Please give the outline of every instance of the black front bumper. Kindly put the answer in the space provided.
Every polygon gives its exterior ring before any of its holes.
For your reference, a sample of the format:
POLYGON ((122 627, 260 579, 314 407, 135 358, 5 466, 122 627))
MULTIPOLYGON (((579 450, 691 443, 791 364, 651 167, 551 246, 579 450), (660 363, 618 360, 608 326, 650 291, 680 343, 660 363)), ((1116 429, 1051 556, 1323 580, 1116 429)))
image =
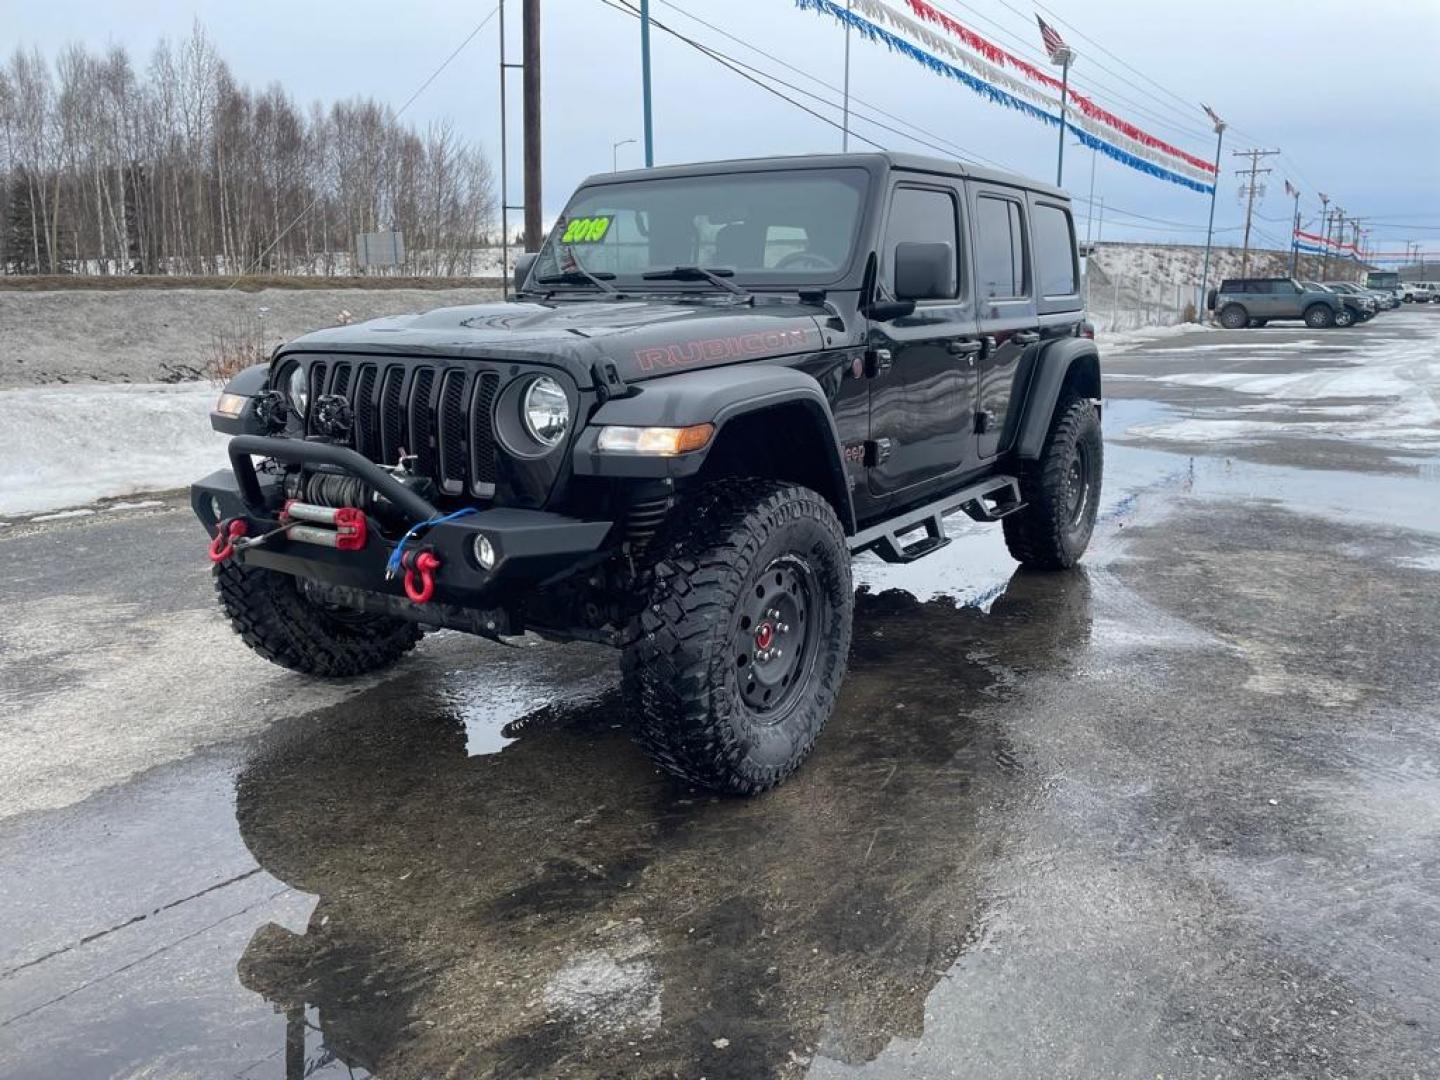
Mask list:
MULTIPOLYGON (((547 511, 491 507, 427 529, 407 545, 407 550, 431 550, 441 561, 435 576, 435 602, 466 608, 512 607, 528 591, 600 561, 606 556, 613 522, 581 520, 547 511), (473 547, 481 534, 488 538, 497 556, 491 569, 480 567, 473 547)), ((443 512, 357 452, 339 446, 296 439, 243 435, 230 440, 231 469, 218 471, 191 486, 191 507, 213 538, 219 522, 241 518, 251 539, 279 528, 284 498, 281 475, 255 469, 252 456, 344 471, 359 478, 387 500, 411 524, 441 516, 443 512)), ((243 565, 267 568, 334 587, 393 597, 407 605, 401 574, 387 581, 384 571, 395 544, 381 536, 378 521, 367 519, 367 542, 361 550, 346 551, 290 540, 283 532, 231 556, 243 565)))

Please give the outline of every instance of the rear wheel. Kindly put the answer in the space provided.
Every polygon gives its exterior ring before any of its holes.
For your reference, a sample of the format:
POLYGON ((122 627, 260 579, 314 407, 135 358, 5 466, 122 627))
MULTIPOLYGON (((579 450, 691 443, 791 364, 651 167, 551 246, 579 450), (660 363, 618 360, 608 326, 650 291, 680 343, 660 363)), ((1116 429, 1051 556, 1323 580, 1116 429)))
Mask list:
POLYGON ((253 651, 277 665, 307 674, 331 677, 353 676, 376 671, 395 662, 421 639, 421 627, 402 619, 329 607, 306 597, 296 578, 263 568, 247 568, 230 559, 214 567, 214 584, 222 606, 236 632, 253 651))
POLYGON ((1328 328, 1335 324, 1337 320, 1335 312, 1324 303, 1316 303, 1307 308, 1304 312, 1304 321, 1307 326, 1313 328, 1328 328))
POLYGON ((727 480, 705 486, 683 510, 678 529, 655 567, 655 583, 636 638, 622 660, 627 694, 638 708, 636 739, 657 764, 685 780, 729 793, 748 794, 770 789, 791 774, 808 755, 833 708, 845 670, 853 612, 850 556, 841 526, 827 500, 807 488, 765 480, 727 480))
POLYGON ((1239 304, 1231 304, 1224 307, 1220 312, 1218 318, 1221 326, 1228 329, 1237 329, 1244 328, 1248 322, 1248 315, 1245 309, 1239 304))
POLYGON ((1054 570, 1074 567, 1087 547, 1097 515, 1103 469, 1103 446, 1099 416, 1090 400, 1072 398, 1058 406, 1041 457, 1021 471, 1020 486, 1025 508, 1002 519, 1006 544, 1013 557, 1029 568, 1054 570))
POLYGON ((1348 327, 1354 324, 1356 320, 1355 314, 1349 308, 1343 308, 1334 314, 1334 325, 1341 328, 1348 327))

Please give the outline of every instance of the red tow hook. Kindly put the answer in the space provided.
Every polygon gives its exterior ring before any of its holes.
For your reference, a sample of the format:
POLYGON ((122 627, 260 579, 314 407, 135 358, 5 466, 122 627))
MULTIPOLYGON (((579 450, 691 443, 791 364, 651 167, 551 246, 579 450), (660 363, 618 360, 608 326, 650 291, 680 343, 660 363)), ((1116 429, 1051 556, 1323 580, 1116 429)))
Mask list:
POLYGON ((242 519, 237 518, 220 522, 208 550, 209 558, 212 563, 221 563, 235 552, 234 542, 248 533, 246 522, 242 519))
POLYGON ((414 604, 421 605, 428 603, 432 598, 434 590, 434 572, 440 568, 441 562, 433 552, 427 551, 406 552, 402 559, 402 564, 405 568, 404 589, 407 596, 414 604), (420 583, 416 583, 415 576, 418 571, 420 583))

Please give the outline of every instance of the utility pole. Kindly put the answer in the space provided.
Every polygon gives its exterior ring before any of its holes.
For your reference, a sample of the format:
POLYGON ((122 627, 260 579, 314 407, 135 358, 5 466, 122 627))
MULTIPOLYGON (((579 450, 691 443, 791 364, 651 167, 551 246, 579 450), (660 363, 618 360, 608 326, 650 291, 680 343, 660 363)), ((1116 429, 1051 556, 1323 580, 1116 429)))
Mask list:
POLYGON ((1287 189, 1293 192, 1294 202, 1294 214, 1292 232, 1292 249, 1290 269, 1290 274, 1292 278, 1298 277, 1300 215, 1299 205, 1301 193, 1298 189, 1291 187, 1287 180, 1287 189))
MULTIPOLYGON (((1322 203, 1322 234, 1321 253, 1323 257, 1324 251, 1323 230, 1328 227, 1329 214, 1328 210, 1329 198, 1324 192, 1319 193, 1319 198, 1322 203)), ((1319 276, 1323 281, 1323 271, 1319 276)))
POLYGON ((1208 294, 1208 270, 1210 265, 1216 200, 1219 184, 1221 155, 1226 124, 1209 106, 1201 105, 1213 124, 1217 139, 1210 208, 1199 302, 1196 306, 1197 313, 1205 310, 1208 294))
POLYGON ((522 0, 522 55, 523 185, 525 248, 530 252, 539 251, 542 240, 541 139, 540 0, 522 0))
MULTIPOLYGON (((1332 246, 1331 233, 1332 224, 1328 221, 1323 238, 1322 248, 1324 253, 1323 260, 1322 280, 1328 279, 1328 262, 1330 250, 1332 246)), ((1338 231, 1343 229, 1343 224, 1345 217, 1344 210, 1337 205, 1331 219, 1338 231)))
POLYGON ((1258 167, 1259 161, 1267 157, 1277 155, 1279 150, 1252 150, 1232 152, 1234 157, 1249 157, 1251 165, 1248 169, 1237 170, 1237 175, 1248 177, 1243 189, 1247 199, 1242 256, 1241 278, 1248 275, 1248 252, 1255 195, 1262 188, 1256 178, 1268 174, 1273 170, 1268 168, 1262 169, 1258 167))

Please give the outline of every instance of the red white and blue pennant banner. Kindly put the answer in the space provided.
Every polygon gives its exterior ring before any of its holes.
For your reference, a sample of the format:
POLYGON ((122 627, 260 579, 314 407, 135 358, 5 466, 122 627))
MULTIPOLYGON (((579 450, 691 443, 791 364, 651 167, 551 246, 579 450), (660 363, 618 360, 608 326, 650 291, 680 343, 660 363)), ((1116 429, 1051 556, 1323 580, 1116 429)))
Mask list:
MULTIPOLYGON (((907 0, 914 11, 957 37, 967 49, 878 0, 852 0, 852 11, 832 0, 794 0, 798 8, 827 15, 871 41, 880 43, 996 104, 1011 108, 1052 127, 1060 124, 1059 80, 992 44, 921 0, 907 0), (882 22, 924 43, 932 53, 882 26, 882 22), (1002 69, 1001 64, 1014 69, 1023 78, 1002 69)), ((1214 167, 1139 130, 1072 90, 1069 96, 1078 111, 1065 119, 1083 145, 1141 172, 1205 194, 1213 192, 1214 167)))
POLYGON ((1311 233, 1297 228, 1293 234, 1294 247, 1301 253, 1358 260, 1360 256, 1358 245, 1352 243, 1344 243, 1333 238, 1311 233))

